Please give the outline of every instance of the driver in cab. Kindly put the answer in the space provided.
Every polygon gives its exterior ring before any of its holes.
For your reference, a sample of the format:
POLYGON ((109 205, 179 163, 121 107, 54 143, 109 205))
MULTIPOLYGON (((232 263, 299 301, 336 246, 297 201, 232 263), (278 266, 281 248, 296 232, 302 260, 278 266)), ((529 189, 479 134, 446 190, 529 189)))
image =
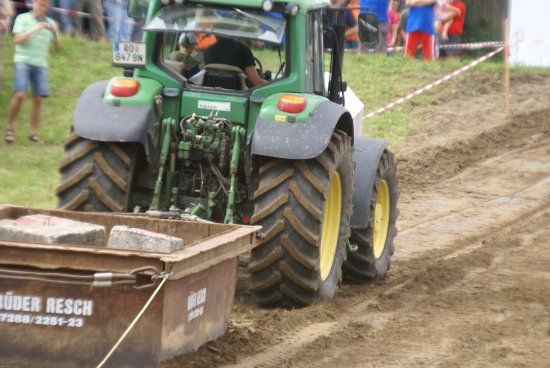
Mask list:
POLYGON ((218 41, 207 49, 204 54, 205 61, 205 65, 212 64, 222 64, 234 66, 243 70, 248 80, 254 87, 263 85, 267 83, 267 81, 260 77, 256 69, 253 54, 250 48, 239 42, 228 38, 218 36, 218 41))

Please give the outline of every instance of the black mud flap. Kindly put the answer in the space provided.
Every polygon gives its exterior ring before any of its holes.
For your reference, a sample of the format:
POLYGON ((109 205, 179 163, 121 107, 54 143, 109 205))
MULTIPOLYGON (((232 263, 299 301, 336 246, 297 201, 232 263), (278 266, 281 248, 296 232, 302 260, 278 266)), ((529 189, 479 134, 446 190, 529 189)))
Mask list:
POLYGON ((335 128, 342 130, 353 138, 353 121, 350 114, 344 107, 330 101, 324 101, 314 111, 309 121, 305 123, 283 123, 258 119, 253 133, 251 151, 252 155, 258 155, 286 159, 309 159, 317 157, 327 148, 335 128))
POLYGON ((363 137, 359 137, 355 139, 353 158, 355 165, 354 181, 355 187, 352 201, 353 203, 353 212, 350 223, 352 229, 361 229, 368 226, 368 211, 378 164, 385 150, 389 143, 383 140, 363 137))
POLYGON ((86 88, 80 97, 76 107, 73 119, 73 129, 76 134, 86 139, 105 142, 130 142, 141 143, 144 147, 147 154, 150 149, 150 142, 149 136, 153 131, 156 118, 154 113, 153 104, 149 106, 128 107, 124 106, 111 106, 103 102, 103 94, 109 81, 101 81, 93 84, 86 88))

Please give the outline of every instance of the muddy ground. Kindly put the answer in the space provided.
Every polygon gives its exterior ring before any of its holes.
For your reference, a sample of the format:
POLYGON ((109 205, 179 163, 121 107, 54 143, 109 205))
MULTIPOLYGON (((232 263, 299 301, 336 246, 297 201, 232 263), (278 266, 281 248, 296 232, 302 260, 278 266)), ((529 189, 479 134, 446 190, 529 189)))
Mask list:
POLYGON ((456 88, 439 89, 437 104, 415 108, 426 125, 397 150, 401 180, 399 231, 392 268, 385 282, 368 285, 343 285, 336 299, 306 308, 294 310, 262 309, 253 304, 246 293, 246 275, 241 269, 237 298, 226 335, 202 348, 196 353, 179 357, 167 363, 163 367, 538 367, 550 367, 550 77, 524 76, 513 79, 513 117, 505 118, 499 80, 494 76, 480 74, 456 88))

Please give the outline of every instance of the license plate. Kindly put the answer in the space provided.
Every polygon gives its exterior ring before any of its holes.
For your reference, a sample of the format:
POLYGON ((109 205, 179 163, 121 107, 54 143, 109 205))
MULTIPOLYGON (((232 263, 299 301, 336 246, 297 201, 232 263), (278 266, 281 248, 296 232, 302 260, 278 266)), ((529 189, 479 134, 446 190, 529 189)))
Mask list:
POLYGON ((146 47, 144 43, 134 42, 115 42, 113 45, 113 64, 116 66, 129 66, 136 67, 145 66, 146 51, 146 47))

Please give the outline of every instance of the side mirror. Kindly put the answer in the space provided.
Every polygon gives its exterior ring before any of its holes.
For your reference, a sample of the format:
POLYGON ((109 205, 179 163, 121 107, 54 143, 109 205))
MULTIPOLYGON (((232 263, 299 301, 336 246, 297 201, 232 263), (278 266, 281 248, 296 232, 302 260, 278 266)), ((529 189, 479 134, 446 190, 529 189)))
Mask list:
POLYGON ((128 15, 130 18, 139 19, 146 19, 147 14, 149 5, 149 0, 129 0, 128 3, 128 15))
POLYGON ((359 17, 358 22, 359 38, 361 42, 371 44, 377 44, 379 40, 379 35, 377 15, 368 13, 370 14, 360 14, 359 17))

